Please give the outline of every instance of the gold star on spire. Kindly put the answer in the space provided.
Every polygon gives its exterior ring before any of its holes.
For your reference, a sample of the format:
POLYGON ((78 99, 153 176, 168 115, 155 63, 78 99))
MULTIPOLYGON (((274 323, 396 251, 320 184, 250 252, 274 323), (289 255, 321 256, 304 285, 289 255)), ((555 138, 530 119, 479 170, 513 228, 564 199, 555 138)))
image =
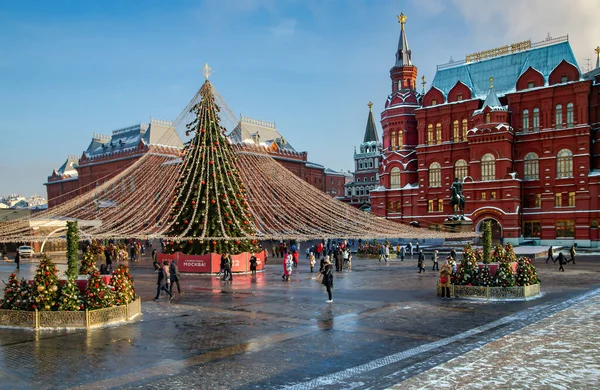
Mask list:
POLYGON ((206 62, 205 65, 202 70, 202 73, 205 77, 208 81, 210 74, 211 76, 212 70, 208 65, 206 62))
POLYGON ((406 21, 407 17, 405 16, 403 12, 401 14, 396 17, 398 17, 398 21, 401 25, 401 29, 404 30, 404 25, 406 21))
POLYGON ((594 49, 597 55, 598 53, 600 56, 600 46, 598 46, 594 49))
POLYGON ((489 80, 490 84, 490 89, 494 88, 493 84, 494 78, 492 77, 491 76, 489 80))
POLYGON ((371 100, 368 104, 369 109, 371 112, 373 104, 371 100))

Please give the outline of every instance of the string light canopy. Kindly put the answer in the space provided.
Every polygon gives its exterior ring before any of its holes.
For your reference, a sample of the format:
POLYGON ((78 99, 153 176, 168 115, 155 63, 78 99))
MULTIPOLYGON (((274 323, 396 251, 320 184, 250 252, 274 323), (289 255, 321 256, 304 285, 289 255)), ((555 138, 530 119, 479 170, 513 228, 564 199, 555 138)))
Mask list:
POLYGON ((80 220, 81 239, 163 239, 168 243, 167 250, 191 253, 204 253, 208 251, 228 251, 233 252, 254 249, 259 240, 304 240, 331 238, 379 239, 386 238, 405 238, 409 239, 442 238, 456 239, 473 238, 473 232, 457 233, 429 230, 395 222, 361 211, 329 196, 298 177, 269 156, 265 147, 246 144, 232 145, 225 135, 220 115, 231 120, 232 113, 207 78, 202 87, 175 122, 175 127, 182 127, 184 121, 187 141, 184 149, 154 145, 143 155, 117 173, 98 180, 85 193, 55 207, 26 218, 0 223, 0 242, 62 241, 64 237, 48 236, 53 229, 68 220, 80 220))

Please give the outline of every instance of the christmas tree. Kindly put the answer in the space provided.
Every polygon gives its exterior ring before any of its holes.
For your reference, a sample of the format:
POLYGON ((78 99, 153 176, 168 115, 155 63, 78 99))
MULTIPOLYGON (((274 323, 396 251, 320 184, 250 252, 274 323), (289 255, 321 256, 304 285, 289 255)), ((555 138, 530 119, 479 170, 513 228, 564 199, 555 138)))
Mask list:
POLYGON ((13 272, 9 277, 8 281, 5 286, 4 291, 4 296, 0 308, 10 310, 15 308, 15 306, 19 306, 15 302, 19 301, 20 293, 20 283, 16 276, 13 272))
POLYGON ((115 306, 115 294, 106 284, 102 279, 100 273, 96 271, 89 277, 85 292, 84 300, 86 308, 91 310, 111 307, 115 306))
POLYGON ((479 286, 492 286, 493 282, 490 268, 487 264, 483 264, 478 273, 475 284, 479 286))
POLYGON ((231 145, 224 135, 225 128, 219 125, 220 120, 218 114, 220 109, 216 103, 211 83, 207 79, 200 91, 201 100, 189 110, 195 114, 196 119, 187 125, 187 135, 193 134, 192 139, 185 145, 184 156, 169 218, 170 227, 166 235, 175 238, 168 242, 164 252, 171 253, 179 251, 187 254, 226 253, 235 254, 245 252, 259 252, 258 241, 243 238, 256 234, 246 192, 238 168, 237 157, 231 145))
POLYGON ((532 285, 536 284, 540 282, 537 276, 537 273, 534 265, 533 264, 532 260, 526 257, 521 257, 518 261, 516 275, 516 286, 525 286, 532 285))
POLYGON ((115 301, 117 305, 121 305, 129 303, 135 300, 136 294, 132 276, 131 275, 128 268, 124 265, 120 265, 113 273, 110 284, 114 287, 115 291, 115 301))
POLYGON ((465 247, 460 265, 456 279, 456 285, 474 285, 477 277, 479 269, 478 268, 476 257, 472 249, 469 249, 465 247))
POLYGON ((504 249, 504 261, 509 263, 516 262, 517 260, 516 254, 514 253, 514 249, 511 243, 507 243, 504 249))
POLYGON ((90 275, 97 271, 96 263, 97 255, 89 247, 84 254, 79 271, 79 275, 90 275))
POLYGON ((79 238, 78 233, 78 225, 77 221, 69 222, 67 224, 67 258, 68 268, 66 272, 67 277, 76 278, 78 274, 79 269, 78 252, 79 238))
POLYGON ((79 288, 75 282, 73 278, 68 278, 61 288, 60 293, 58 300, 58 311, 78 311, 84 309, 84 305, 79 288))
POLYGON ((33 300, 33 281, 28 281, 22 278, 19 285, 19 296, 18 300, 14 302, 13 310, 23 310, 30 311, 36 308, 35 302, 33 300))
POLYGON ((505 261, 505 251, 503 247, 499 244, 496 244, 492 253, 491 258, 492 262, 500 263, 504 261, 505 261))
POLYGON ((57 269, 52 261, 48 256, 44 255, 36 271, 34 278, 32 298, 36 309, 42 311, 56 310, 58 304, 59 286, 59 281, 57 269))

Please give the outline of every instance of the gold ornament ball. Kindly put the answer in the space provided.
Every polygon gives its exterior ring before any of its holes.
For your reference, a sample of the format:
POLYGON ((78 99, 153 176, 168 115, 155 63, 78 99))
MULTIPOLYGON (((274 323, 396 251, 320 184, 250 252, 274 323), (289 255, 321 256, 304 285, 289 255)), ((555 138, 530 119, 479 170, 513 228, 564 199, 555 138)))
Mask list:
POLYGON ((59 289, 58 288, 56 285, 53 285, 51 288, 52 291, 55 292, 59 289))
POLYGON ((43 285, 39 285, 37 288, 37 291, 40 292, 44 291, 45 287, 43 285))
POLYGON ((50 306, 49 305, 45 305, 45 309, 48 310, 50 310, 50 306))

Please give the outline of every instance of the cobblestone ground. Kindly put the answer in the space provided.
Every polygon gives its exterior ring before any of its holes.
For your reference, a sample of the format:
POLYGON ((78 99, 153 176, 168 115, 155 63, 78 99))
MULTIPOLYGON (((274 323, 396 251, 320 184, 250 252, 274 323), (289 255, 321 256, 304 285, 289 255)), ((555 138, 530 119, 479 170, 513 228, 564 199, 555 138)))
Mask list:
MULTIPOLYGON (((352 272, 335 273, 334 304, 327 304, 325 290, 313 280, 304 259, 290 284, 281 280, 282 267, 279 259, 271 259, 265 272, 254 278, 248 275, 235 275, 232 283, 219 281, 215 277, 183 275, 183 292, 170 303, 164 298, 154 303, 156 275, 145 263, 135 265, 133 271, 139 295, 143 298, 143 315, 131 323, 100 329, 69 331, 30 331, 0 329, 0 388, 20 389, 37 388, 243 389, 282 388, 336 388, 376 389, 408 386, 425 388, 475 386, 478 382, 460 377, 445 379, 449 367, 476 367, 488 361, 494 366, 485 375, 495 379, 483 388, 536 387, 528 375, 552 374, 559 363, 543 360, 545 350, 555 354, 570 350, 581 360, 561 358, 562 364, 573 364, 561 384, 567 388, 585 388, 598 363, 588 349, 598 344, 597 313, 600 258, 591 256, 578 258, 577 265, 568 264, 566 273, 557 273, 558 266, 538 261, 538 272, 543 282, 543 296, 534 300, 511 302, 484 302, 461 299, 442 301, 435 297, 436 272, 417 273, 416 259, 380 264, 375 260, 356 259, 352 272), (520 350, 534 371, 516 370, 512 375, 496 372, 503 363, 518 365, 519 359, 506 351, 520 350), (590 369, 587 376, 576 372, 577 364, 590 369), (587 332, 595 337, 582 337, 587 332)), ((14 264, 0 264, 0 279, 5 280, 14 268, 14 264)), ((19 275, 32 275, 33 265, 23 264, 19 275)), ((538 387, 552 387, 539 381, 538 387)))

